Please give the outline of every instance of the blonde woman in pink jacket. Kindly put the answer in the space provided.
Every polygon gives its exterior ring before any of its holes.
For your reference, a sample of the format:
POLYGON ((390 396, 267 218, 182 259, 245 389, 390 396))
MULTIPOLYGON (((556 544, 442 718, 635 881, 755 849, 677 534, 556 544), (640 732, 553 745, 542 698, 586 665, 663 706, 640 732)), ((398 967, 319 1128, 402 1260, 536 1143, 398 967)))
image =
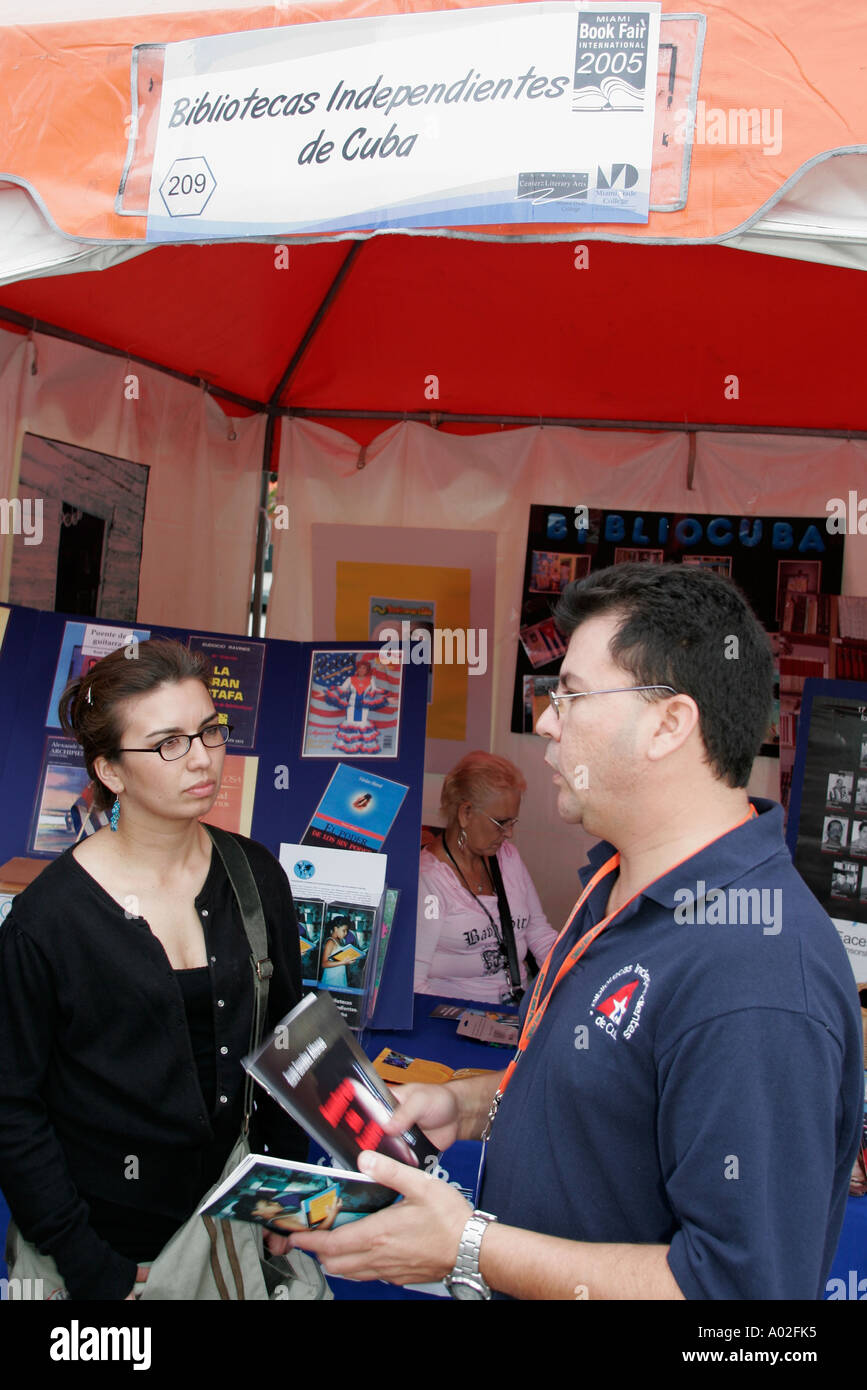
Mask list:
POLYGON ((414 987, 415 991, 488 1003, 517 1002, 527 983, 527 950, 540 964, 557 937, 544 913, 530 875, 511 840, 526 783, 517 767, 505 758, 475 750, 460 760, 444 779, 440 806, 447 823, 439 838, 421 852, 414 987))

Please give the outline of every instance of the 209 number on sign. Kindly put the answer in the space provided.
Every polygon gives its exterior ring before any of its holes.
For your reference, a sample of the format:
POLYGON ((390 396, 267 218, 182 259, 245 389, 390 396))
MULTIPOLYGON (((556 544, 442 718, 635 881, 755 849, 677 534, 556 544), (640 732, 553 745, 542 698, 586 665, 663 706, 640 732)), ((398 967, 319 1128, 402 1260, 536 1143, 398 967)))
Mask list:
POLYGON ((195 175, 186 174, 182 175, 176 174, 168 179, 168 191, 167 196, 171 197, 179 194, 188 195, 194 191, 200 194, 205 191, 207 181, 204 173, 200 172, 195 175))
POLYGON ((170 217, 200 216, 216 187, 216 180, 204 156, 181 158, 174 160, 162 181, 159 190, 164 205, 170 217))

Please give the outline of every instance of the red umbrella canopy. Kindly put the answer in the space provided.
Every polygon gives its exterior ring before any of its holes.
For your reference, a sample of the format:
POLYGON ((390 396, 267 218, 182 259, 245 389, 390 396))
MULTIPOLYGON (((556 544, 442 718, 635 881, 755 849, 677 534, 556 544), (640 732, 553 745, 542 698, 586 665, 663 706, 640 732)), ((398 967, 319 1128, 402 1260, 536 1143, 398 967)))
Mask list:
MULTIPOLYGON (((867 428, 862 394, 853 388, 865 360, 860 326, 867 313, 867 276, 852 270, 707 246, 656 247, 606 243, 507 244, 393 236, 366 241, 294 245, 230 244, 160 248, 108 270, 27 281, 0 289, 0 311, 22 323, 38 320, 207 382, 217 391, 235 393, 253 407, 270 402, 327 419, 329 411, 410 413, 745 425, 847 430, 867 428)), ((331 421, 360 439, 370 438, 389 421, 331 421)), ((243 410, 243 401, 229 402, 226 409, 243 410)))

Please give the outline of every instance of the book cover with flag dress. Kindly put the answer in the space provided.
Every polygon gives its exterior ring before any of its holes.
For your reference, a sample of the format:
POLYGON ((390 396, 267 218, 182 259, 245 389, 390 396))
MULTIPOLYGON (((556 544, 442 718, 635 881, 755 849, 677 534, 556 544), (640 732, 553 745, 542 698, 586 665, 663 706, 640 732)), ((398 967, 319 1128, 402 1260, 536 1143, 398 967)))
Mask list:
POLYGON ((344 651, 315 651, 312 666, 304 756, 379 757, 395 757, 396 753, 400 698, 400 668, 379 667, 376 652, 344 651))
POLYGON ((370 711, 387 709, 388 701, 387 693, 381 690, 372 671, 372 662, 365 658, 357 663, 355 672, 336 689, 326 693, 324 697, 327 703, 345 709, 346 713, 335 734, 334 741, 336 750, 346 755, 355 756, 381 752, 381 744, 377 727, 370 719, 370 711))

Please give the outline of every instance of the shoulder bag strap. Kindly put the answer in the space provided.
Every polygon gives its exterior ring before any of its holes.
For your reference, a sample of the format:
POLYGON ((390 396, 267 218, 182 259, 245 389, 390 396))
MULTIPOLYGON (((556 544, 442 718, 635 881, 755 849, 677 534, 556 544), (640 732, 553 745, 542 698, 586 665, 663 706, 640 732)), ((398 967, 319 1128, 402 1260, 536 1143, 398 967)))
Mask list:
POLYGON ((518 962, 513 923, 500 867, 496 856, 489 856, 487 862, 492 881, 496 892, 504 945, 512 988, 520 999, 522 992, 520 969, 518 962))
MULTIPOLYGON (((221 858, 240 909, 244 928, 250 947, 252 968, 254 977, 254 1003, 249 1051, 253 1051, 261 1041, 266 1017, 270 979, 273 973, 273 965, 268 955, 267 931, 258 890, 245 852, 234 836, 220 828, 202 823, 221 858)), ((244 1133, 248 1132, 252 1103, 252 1078, 248 1072, 244 1092, 244 1133)))

